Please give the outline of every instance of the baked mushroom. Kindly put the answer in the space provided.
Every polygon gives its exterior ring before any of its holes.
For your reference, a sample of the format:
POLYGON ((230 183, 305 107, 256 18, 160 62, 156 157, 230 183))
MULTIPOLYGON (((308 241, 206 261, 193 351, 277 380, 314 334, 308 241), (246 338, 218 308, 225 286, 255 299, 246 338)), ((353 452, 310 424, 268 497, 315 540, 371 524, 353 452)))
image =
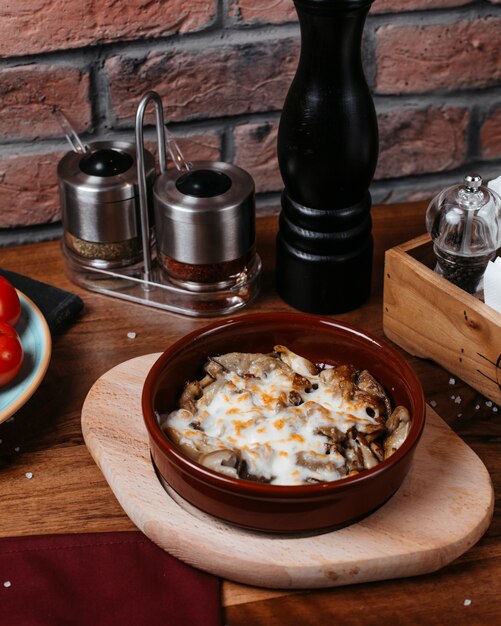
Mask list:
POLYGON ((238 475, 236 467, 238 460, 237 454, 231 450, 227 449, 222 449, 209 452, 200 456, 198 462, 202 465, 214 471, 236 478, 238 477, 238 475))
POLYGON ((278 343, 271 354, 233 352, 209 358, 204 366, 204 375, 200 380, 187 383, 180 398, 178 410, 171 413, 162 425, 164 432, 183 452, 209 469, 231 477, 281 484, 330 481, 372 468, 398 450, 408 434, 411 422, 409 411, 400 405, 392 411, 391 402, 382 385, 367 371, 348 364, 332 366, 314 363, 278 343))
POLYGON ((386 427, 389 434, 384 441, 384 459, 388 458, 398 450, 407 437, 411 425, 409 412, 404 406, 397 406, 389 418, 386 423, 386 427))

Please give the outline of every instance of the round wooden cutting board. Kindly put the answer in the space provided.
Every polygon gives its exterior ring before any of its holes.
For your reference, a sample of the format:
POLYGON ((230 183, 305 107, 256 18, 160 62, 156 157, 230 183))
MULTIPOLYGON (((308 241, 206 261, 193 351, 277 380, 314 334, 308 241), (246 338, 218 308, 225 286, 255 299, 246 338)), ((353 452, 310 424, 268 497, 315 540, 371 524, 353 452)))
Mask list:
POLYGON ((158 479, 151 461, 146 430, 143 422, 140 403, 144 378, 159 354, 139 357, 118 365, 100 378, 89 392, 82 410, 82 427, 86 445, 127 515, 145 535, 168 552, 193 566, 233 581, 270 588, 319 588, 422 574, 434 571, 449 563, 474 545, 488 528, 492 516, 494 496, 489 474, 480 459, 445 423, 430 407, 427 411, 427 423, 410 472, 399 491, 380 509, 360 522, 337 531, 306 537, 273 535, 242 530, 203 513, 165 490, 158 479))

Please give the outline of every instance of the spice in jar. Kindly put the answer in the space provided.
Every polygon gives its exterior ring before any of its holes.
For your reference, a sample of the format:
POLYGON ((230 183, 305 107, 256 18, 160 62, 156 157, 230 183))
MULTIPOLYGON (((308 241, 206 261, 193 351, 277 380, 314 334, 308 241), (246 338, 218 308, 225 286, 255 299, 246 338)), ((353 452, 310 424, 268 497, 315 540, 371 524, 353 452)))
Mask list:
POLYGON ((248 267, 255 253, 254 247, 244 255, 236 259, 223 262, 208 264, 191 264, 177 261, 171 257, 163 253, 159 252, 159 260, 163 269, 171 281, 177 285, 195 291, 203 291, 221 288, 230 287, 238 283, 240 278, 246 276, 248 267))
POLYGON ((134 263, 141 259, 142 246, 138 237, 116 242, 93 242, 84 240, 77 237, 66 231, 64 236, 66 245, 72 250, 82 257, 89 260, 118 261, 134 263))
POLYGON ((450 282, 454 284, 470 294, 475 294, 478 290, 484 274, 487 263, 492 258, 492 254, 477 256, 464 256, 451 254, 438 249, 436 246, 434 250, 437 258, 436 272, 450 282))

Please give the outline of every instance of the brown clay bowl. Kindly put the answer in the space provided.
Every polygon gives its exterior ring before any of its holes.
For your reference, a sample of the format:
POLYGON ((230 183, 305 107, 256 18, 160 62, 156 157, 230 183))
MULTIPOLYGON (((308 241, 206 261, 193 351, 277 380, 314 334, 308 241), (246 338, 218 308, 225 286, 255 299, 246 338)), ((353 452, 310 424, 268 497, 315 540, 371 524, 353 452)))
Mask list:
POLYGON ((262 313, 222 320, 188 334, 166 350, 154 364, 145 381, 142 397, 142 407, 153 460, 163 480, 184 499, 199 509, 216 517, 245 528, 263 531, 286 533, 315 532, 342 526, 368 515, 389 499, 399 488, 411 465, 412 457, 423 430, 425 419, 425 404, 422 388, 416 374, 402 356, 386 343, 364 331, 332 319, 293 313, 262 313), (384 386, 394 405, 403 404, 410 410, 412 422, 406 441, 396 453, 373 469, 334 482, 294 486, 277 486, 228 477, 205 468, 181 452, 161 431, 154 411, 165 413, 173 410, 186 382, 201 376, 206 357, 232 351, 249 352, 270 352, 275 344, 282 344, 315 362, 348 363, 367 369, 384 386))

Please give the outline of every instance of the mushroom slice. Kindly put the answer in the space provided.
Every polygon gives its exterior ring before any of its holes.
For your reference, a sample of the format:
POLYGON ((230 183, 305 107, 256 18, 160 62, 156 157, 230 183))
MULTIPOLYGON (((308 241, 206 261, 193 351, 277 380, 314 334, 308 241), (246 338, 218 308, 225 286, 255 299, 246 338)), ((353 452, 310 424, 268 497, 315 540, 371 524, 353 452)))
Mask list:
MULTIPOLYGON (((379 415, 386 415, 386 410, 383 399, 378 396, 354 386, 351 395, 351 401, 359 403, 360 405, 364 407, 368 415, 377 421, 379 415)), ((379 422, 384 423, 383 418, 379 422)))
POLYGON ((379 464, 379 460, 369 445, 367 441, 363 435, 359 433, 357 439, 359 445, 362 452, 364 467, 369 470, 379 464))
POLYGON ((391 403, 382 385, 372 377, 372 375, 366 370, 364 370, 358 374, 356 381, 358 388, 382 399, 384 404, 386 416, 389 417, 391 413, 391 403))
POLYGON ((356 388, 354 381, 358 370, 354 366, 348 365, 343 365, 325 369, 319 374, 321 380, 331 391, 338 392, 346 402, 350 402, 353 398, 356 388))
POLYGON ((171 426, 164 424, 162 429, 169 439, 175 443, 179 448, 184 453, 195 460, 199 461, 200 457, 214 451, 218 451, 222 449, 217 440, 209 436, 204 432, 198 428, 193 428, 190 423, 191 432, 191 436, 185 436, 183 432, 171 426))
POLYGON ((301 396, 298 392, 293 390, 294 391, 290 391, 287 397, 288 403, 293 406, 298 406, 302 404, 303 400, 301 396))
POLYGON ((334 425, 322 425, 315 430, 314 434, 319 435, 323 435, 327 440, 325 446, 326 454, 341 454, 344 459, 342 445, 346 438, 345 434, 334 425))
POLYGON ((218 392, 229 383, 224 377, 220 377, 213 381, 211 384, 204 388, 203 393, 205 400, 206 406, 210 404, 218 392))
POLYGON ((254 481, 255 482, 268 483, 272 482, 270 477, 264 477, 260 475, 254 474, 250 472, 248 464, 246 460, 241 459, 238 463, 238 476, 242 479, 254 481))
POLYGON ((380 442, 376 441, 373 441, 369 443, 370 449, 371 449, 373 453, 379 461, 380 462, 384 460, 384 450, 380 442))
POLYGON ((384 424, 378 423, 374 424, 370 423, 363 424, 359 424, 358 427, 359 431, 363 434, 368 443, 371 443, 379 438, 386 433, 386 430, 384 424))
POLYGON ((411 422, 408 410, 404 407, 398 405, 387 422, 392 429, 389 435, 384 442, 384 459, 388 458, 398 450, 405 440, 410 429, 411 422))
POLYGON ((223 449, 219 450, 214 450, 200 456, 198 460, 199 463, 207 468, 222 474, 236 478, 238 477, 237 469, 236 468, 238 460, 236 453, 228 449, 223 449))
POLYGON ((384 458, 386 459, 398 450, 405 440, 408 434, 410 427, 410 422, 402 422, 389 436, 384 443, 384 458))
POLYGON ((370 447, 364 436, 356 431, 356 429, 350 429, 347 440, 348 446, 346 452, 347 452, 348 468, 350 471, 355 470, 370 469, 378 464, 379 460, 370 447))
POLYGON ((292 386, 294 390, 300 389, 308 393, 313 389, 312 385, 310 380, 299 374, 294 371, 292 379, 292 386))
POLYGON ((312 474, 306 480, 312 479, 318 481, 329 481, 343 476, 347 473, 343 464, 334 462, 337 460, 328 455, 324 455, 308 451, 301 451, 296 454, 296 464, 305 468, 312 474))
POLYGON ((364 462, 362 452, 356 438, 356 429, 352 428, 347 433, 347 438, 345 444, 344 455, 346 459, 346 463, 347 469, 350 474, 353 472, 358 472, 364 469, 364 462))
POLYGON ((338 443, 344 441, 346 435, 341 431, 334 425, 324 425, 319 427, 315 430, 315 434, 320 434, 330 439, 334 443, 338 443))
POLYGON ((196 409, 195 402, 202 396, 203 392, 199 381, 192 381, 187 383, 184 389, 179 402, 179 407, 188 410, 192 413, 196 413, 196 409))
POLYGON ((315 376, 317 373, 317 368, 312 362, 305 358, 296 354, 283 345, 274 345, 274 351, 279 354, 279 358, 293 370, 302 376, 315 376))
POLYGON ((319 376, 325 384, 333 386, 339 386, 340 383, 345 382, 354 383, 356 375, 358 371, 353 365, 341 365, 340 366, 330 367, 321 371, 319 376))
POLYGON ((272 371, 278 368, 283 368, 284 364, 277 357, 258 353, 244 353, 232 352, 211 359, 228 371, 235 372, 240 376, 247 374, 251 374, 260 377, 265 376, 272 371))
POLYGON ((203 368, 206 373, 214 379, 216 379, 223 374, 226 370, 221 364, 212 358, 209 358, 203 368))
POLYGON ((410 422, 410 415, 408 410, 406 407, 399 405, 394 410, 389 417, 386 422, 386 428, 389 433, 391 433, 396 430, 399 425, 403 422, 410 422))
POLYGON ((194 460, 198 460, 200 455, 200 451, 199 450, 192 441, 182 437, 182 435, 175 429, 171 427, 164 425, 163 429, 168 437, 181 451, 194 460))
POLYGON ((199 384, 202 390, 214 382, 214 378, 210 374, 206 374, 199 382, 199 384))

